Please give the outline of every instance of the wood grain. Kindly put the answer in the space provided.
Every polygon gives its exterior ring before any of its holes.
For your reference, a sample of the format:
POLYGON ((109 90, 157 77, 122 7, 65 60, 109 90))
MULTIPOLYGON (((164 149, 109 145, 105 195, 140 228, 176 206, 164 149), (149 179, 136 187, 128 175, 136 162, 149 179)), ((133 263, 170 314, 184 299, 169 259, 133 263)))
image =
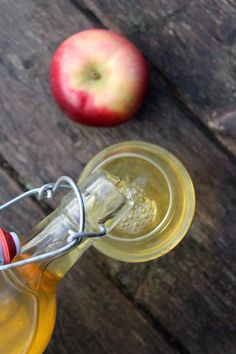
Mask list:
MULTIPOLYGON (((80 29, 91 27, 95 23, 92 16, 87 17, 70 3, 62 0, 54 2, 24 0, 24 6, 4 0, 0 14, 0 102, 2 109, 0 120, 1 141, 0 152, 18 173, 25 183, 35 185, 52 180, 64 173, 76 178, 88 160, 102 148, 118 141, 135 139, 149 141, 166 147, 182 160, 192 175, 196 187, 197 209, 195 220, 188 238, 174 251, 160 260, 140 265, 123 264, 109 260, 94 251, 87 256, 81 277, 81 289, 87 288, 88 300, 75 290, 62 307, 70 287, 74 289, 80 271, 77 267, 66 280, 65 291, 60 297, 58 327, 52 346, 48 349, 50 353, 62 353, 86 350, 86 339, 80 347, 75 313, 83 308, 95 307, 89 285, 96 277, 100 301, 104 296, 103 283, 111 288, 111 301, 101 305, 93 317, 99 320, 101 332, 107 328, 107 320, 115 318, 113 329, 106 340, 105 332, 101 334, 104 344, 95 336, 92 344, 92 331, 98 331, 98 324, 83 324, 85 311, 80 326, 81 332, 87 339, 87 352, 114 352, 125 347, 126 334, 129 330, 126 321, 130 327, 141 317, 135 330, 148 345, 146 353, 156 351, 160 336, 170 341, 168 347, 162 340, 158 352, 165 353, 173 349, 181 353, 211 354, 234 353, 235 341, 233 334, 236 328, 233 315, 235 299, 235 227, 236 195, 235 184, 236 166, 233 159, 214 140, 210 139, 208 132, 197 125, 195 116, 178 101, 169 91, 169 86, 161 78, 155 67, 150 66, 151 78, 149 93, 142 110, 133 120, 122 126, 115 128, 98 129, 79 126, 65 119, 51 100, 47 79, 50 57, 61 40, 80 29), (128 314, 120 326, 120 308, 128 314), (151 334, 151 339, 145 329, 145 318, 151 325, 147 327, 151 334), (118 328, 125 328, 115 338, 114 333, 118 328), (153 343, 155 333, 159 334, 153 343), (68 334, 73 333, 73 341, 68 334), (107 307, 112 311, 106 314, 107 307), (68 321, 71 315, 73 324, 68 321), (131 311, 130 303, 135 305, 131 311)), ((145 42, 141 34, 135 34, 141 49, 152 54, 153 37, 145 42)), ((145 353, 145 347, 140 345, 140 350, 132 334, 130 340, 136 353, 145 353)), ((112 28, 118 28, 117 22, 103 17, 104 23, 112 28)), ((130 11, 137 5, 133 2, 130 11)), ((122 18, 117 8, 117 17, 122 18)), ((97 2, 96 9, 101 5, 97 2)))
POLYGON ((58 317, 56 331, 50 344, 45 353, 51 354, 78 353, 82 354, 93 353, 112 353, 116 354, 125 353, 138 353, 142 354, 153 353, 165 353, 176 354, 180 353, 177 348, 173 349, 165 341, 148 320, 136 309, 134 309, 132 302, 126 299, 119 290, 106 277, 99 269, 93 261, 93 258, 84 256, 63 281, 59 292, 58 317))
MULTIPOLYGON (((40 207, 29 199, 25 199, 25 200, 14 206, 1 212, 0 217, 0 225, 7 230, 17 232, 17 234, 24 234, 28 232, 30 228, 34 226, 37 221, 39 222, 45 215, 40 207)), ((2 204, 22 193, 22 189, 20 188, 19 184, 14 181, 9 175, 6 171, 6 167, 2 160, 0 165, 5 167, 0 167, 0 204, 2 204)))
MULTIPOLYGON (((82 2, 84 8, 92 11, 108 28, 121 32, 141 47, 146 57, 160 70, 160 74, 165 76, 169 80, 171 91, 191 109, 230 151, 236 154, 236 145, 235 141, 236 131, 236 78, 235 74, 236 60, 236 29, 235 25, 236 17, 236 2, 226 0, 198 0, 191 1, 187 0, 173 1, 154 0, 148 1, 141 0, 131 1, 127 8, 127 1, 123 0, 114 2, 110 0, 87 0, 82 2)), ((81 9, 81 1, 73 0, 81 9)))

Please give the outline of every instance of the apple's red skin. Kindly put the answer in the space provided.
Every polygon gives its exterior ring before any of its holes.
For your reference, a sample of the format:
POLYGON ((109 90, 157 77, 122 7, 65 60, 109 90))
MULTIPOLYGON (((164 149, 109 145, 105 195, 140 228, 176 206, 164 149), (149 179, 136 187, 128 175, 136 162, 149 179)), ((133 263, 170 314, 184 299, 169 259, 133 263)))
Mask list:
POLYGON ((50 77, 51 91, 56 102, 69 118, 79 123, 94 126, 108 126, 117 125, 131 118, 139 108, 147 91, 148 75, 146 62, 141 53, 130 41, 114 32, 108 30, 98 29, 90 29, 75 34, 67 39, 60 45, 54 54, 51 62, 50 77), (91 77, 91 71, 101 74, 101 78, 95 78, 91 77), (91 47, 86 47, 87 43, 91 47))

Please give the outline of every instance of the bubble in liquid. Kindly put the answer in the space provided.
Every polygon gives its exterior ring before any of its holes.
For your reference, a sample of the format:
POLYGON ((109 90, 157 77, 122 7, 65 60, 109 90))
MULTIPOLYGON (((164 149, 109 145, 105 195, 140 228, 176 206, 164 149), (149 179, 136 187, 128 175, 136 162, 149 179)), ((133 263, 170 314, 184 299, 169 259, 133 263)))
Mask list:
POLYGON ((157 215, 157 209, 155 201, 148 198, 142 188, 134 183, 129 185, 129 189, 134 200, 135 204, 129 212, 119 223, 116 228, 116 231, 120 232, 124 234, 135 235, 142 233, 142 231, 150 227, 151 223, 152 225, 156 219, 157 215))

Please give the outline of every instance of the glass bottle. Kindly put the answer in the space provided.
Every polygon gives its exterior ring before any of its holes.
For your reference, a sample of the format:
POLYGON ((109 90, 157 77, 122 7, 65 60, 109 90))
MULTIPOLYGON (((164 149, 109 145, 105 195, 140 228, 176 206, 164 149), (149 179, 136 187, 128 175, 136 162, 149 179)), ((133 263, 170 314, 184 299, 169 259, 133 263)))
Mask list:
MULTIPOLYGON (((91 238, 86 238, 69 252, 59 257, 44 260, 0 272, 0 353, 9 354, 39 354, 43 352, 50 339, 54 326, 56 314, 56 286, 66 273, 95 240, 91 238)), ((101 222, 107 230, 115 225, 118 221, 133 205, 128 192, 120 179, 100 170, 90 175, 80 187, 85 207, 86 216, 85 231, 96 231, 101 222)), ((80 223, 79 216, 79 207, 78 200, 71 191, 62 201, 61 205, 51 214, 34 228, 27 236, 22 236, 22 253, 13 261, 20 261, 24 259, 28 259, 59 248, 66 244, 68 238, 72 234, 77 232, 80 223)))

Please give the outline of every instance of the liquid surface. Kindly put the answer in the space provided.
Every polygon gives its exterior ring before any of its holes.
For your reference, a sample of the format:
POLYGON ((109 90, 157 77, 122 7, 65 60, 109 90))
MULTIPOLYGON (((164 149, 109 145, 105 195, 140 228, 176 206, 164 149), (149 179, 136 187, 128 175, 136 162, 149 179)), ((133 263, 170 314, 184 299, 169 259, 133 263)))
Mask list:
POLYGON ((144 236, 156 228, 161 222, 167 213, 170 195, 168 185, 162 172, 152 163, 142 158, 130 157, 121 157, 108 162, 102 167, 109 172, 121 178, 125 181, 135 203, 134 207, 131 210, 116 226, 110 233, 113 236, 125 238, 132 238, 144 236))
POLYGON ((113 234, 118 233, 132 237, 132 236, 136 236, 140 234, 143 234, 145 230, 151 230, 155 225, 158 218, 158 213, 157 204, 154 199, 149 199, 145 194, 144 190, 135 183, 129 184, 129 190, 132 196, 135 203, 133 207, 127 215, 125 215, 119 224, 113 232, 113 234))

